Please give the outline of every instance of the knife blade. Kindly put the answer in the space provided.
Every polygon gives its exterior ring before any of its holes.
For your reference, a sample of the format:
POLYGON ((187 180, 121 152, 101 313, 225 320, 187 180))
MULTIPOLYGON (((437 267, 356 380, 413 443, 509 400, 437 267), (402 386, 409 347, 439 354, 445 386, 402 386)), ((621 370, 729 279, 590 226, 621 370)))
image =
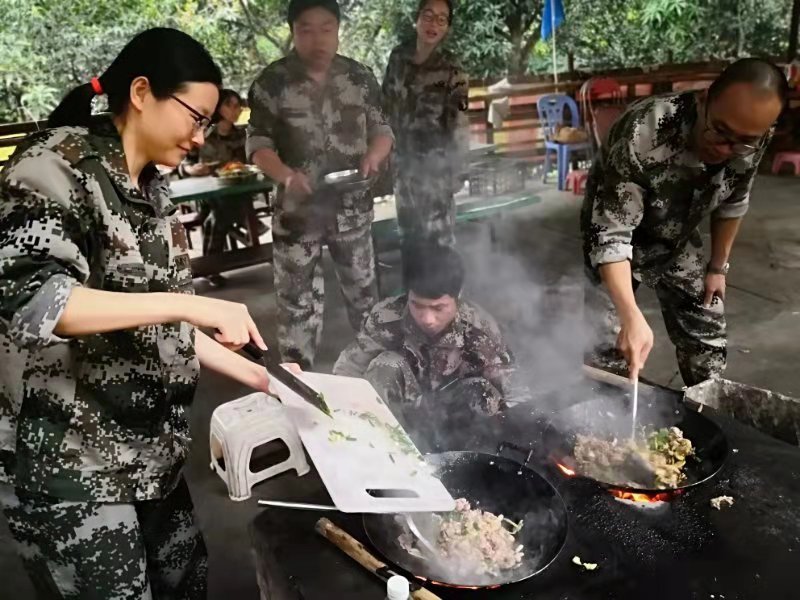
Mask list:
POLYGON ((332 418, 332 414, 322 394, 313 389, 280 364, 280 360, 269 351, 264 352, 253 343, 247 343, 241 350, 251 358, 256 361, 261 361, 265 368, 271 376, 285 385, 296 394, 329 417, 332 418))

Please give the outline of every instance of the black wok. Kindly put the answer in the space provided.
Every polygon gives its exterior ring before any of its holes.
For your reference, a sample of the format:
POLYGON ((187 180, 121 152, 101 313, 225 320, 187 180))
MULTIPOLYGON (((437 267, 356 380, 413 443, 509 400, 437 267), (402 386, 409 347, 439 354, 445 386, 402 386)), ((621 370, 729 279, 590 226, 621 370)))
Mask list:
MULTIPOLYGON (((726 437, 718 425, 703 415, 688 408, 680 401, 661 398, 654 400, 643 400, 640 396, 637 424, 657 428, 677 426, 693 444, 694 456, 688 457, 684 471, 686 477, 676 489, 683 490, 700 484, 714 477, 723 466, 728 454, 728 445, 726 437)), ((550 421, 543 434, 543 448, 551 460, 575 471, 573 452, 577 434, 591 435, 604 439, 625 439, 631 435, 631 418, 630 399, 620 396, 598 398, 576 404, 557 413, 550 421)), ((621 473, 618 481, 603 481, 595 479, 600 485, 634 493, 654 494, 667 491, 650 486, 632 485, 619 482, 626 479, 621 473)))
POLYGON ((506 517, 515 522, 524 521, 523 529, 516 535, 518 543, 523 545, 524 558, 522 564, 515 568, 501 572, 498 576, 458 575, 434 561, 416 557, 405 550, 397 540, 404 530, 394 514, 369 514, 364 516, 364 526, 371 543, 390 562, 409 572, 419 579, 446 586, 457 587, 491 588, 524 580, 541 572, 556 558, 564 544, 568 528, 566 507, 557 490, 540 475, 526 466, 499 455, 502 450, 502 444, 497 455, 465 451, 426 455, 426 459, 454 498, 466 498, 473 506, 506 517))

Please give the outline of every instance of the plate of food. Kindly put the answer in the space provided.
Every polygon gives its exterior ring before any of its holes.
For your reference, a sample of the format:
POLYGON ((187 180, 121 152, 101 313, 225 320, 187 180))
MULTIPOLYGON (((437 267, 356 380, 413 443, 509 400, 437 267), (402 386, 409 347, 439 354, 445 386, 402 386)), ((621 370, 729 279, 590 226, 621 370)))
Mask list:
POLYGON ((239 184, 255 180, 261 172, 256 166, 234 161, 225 164, 217 170, 216 175, 220 182, 226 184, 239 184))

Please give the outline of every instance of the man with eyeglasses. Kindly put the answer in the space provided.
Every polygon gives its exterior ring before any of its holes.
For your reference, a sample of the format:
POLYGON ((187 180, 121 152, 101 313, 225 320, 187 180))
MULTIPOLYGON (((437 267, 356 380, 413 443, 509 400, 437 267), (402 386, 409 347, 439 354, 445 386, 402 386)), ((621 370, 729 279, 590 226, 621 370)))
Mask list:
POLYGON ((587 286, 586 308, 588 320, 599 336, 590 362, 620 371, 626 367, 632 380, 637 378, 653 345, 653 333, 636 302, 634 293, 641 282, 654 290, 660 303, 668 334, 675 347, 680 372, 687 386, 721 374, 726 364, 726 324, 723 307, 729 256, 742 218, 748 209, 750 192, 757 168, 772 135, 772 129, 787 101, 788 85, 782 71, 767 61, 748 57, 729 65, 707 90, 650 97, 632 105, 614 125, 591 170, 581 215, 586 270, 591 285, 587 286), (710 257, 706 259, 699 224, 710 215, 710 257))

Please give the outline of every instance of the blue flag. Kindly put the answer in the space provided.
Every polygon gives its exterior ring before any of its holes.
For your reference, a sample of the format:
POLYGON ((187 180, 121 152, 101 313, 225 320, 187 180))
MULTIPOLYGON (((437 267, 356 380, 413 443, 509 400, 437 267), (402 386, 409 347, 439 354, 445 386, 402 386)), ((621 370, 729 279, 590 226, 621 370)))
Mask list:
POLYGON ((541 33, 542 39, 546 40, 552 36, 554 29, 558 27, 564 20, 564 12, 563 5, 561 0, 544 0, 544 8, 543 12, 541 33))

